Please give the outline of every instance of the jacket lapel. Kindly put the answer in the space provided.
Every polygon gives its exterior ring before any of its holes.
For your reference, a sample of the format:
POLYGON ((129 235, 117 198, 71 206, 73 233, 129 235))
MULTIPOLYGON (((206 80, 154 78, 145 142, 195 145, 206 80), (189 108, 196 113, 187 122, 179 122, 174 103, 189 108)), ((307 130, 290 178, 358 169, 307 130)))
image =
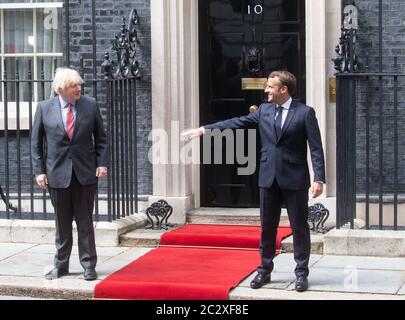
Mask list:
POLYGON ((80 122, 82 118, 83 109, 82 104, 82 99, 80 98, 76 103, 76 115, 74 129, 72 141, 76 135, 78 128, 80 122))
POLYGON ((275 108, 276 108, 274 103, 272 103, 271 105, 270 103, 269 113, 268 113, 270 118, 269 121, 270 127, 270 131, 272 132, 274 139, 275 143, 277 140, 277 138, 275 128, 275 108))
POLYGON ((281 139, 288 128, 294 116, 295 112, 295 105, 294 99, 291 103, 288 113, 283 126, 280 137, 279 136, 278 142, 281 139))
POLYGON ((61 106, 59 98, 59 96, 55 96, 53 101, 51 105, 51 110, 52 118, 53 116, 56 120, 60 129, 61 130, 66 133, 66 131, 64 127, 62 116, 61 106))

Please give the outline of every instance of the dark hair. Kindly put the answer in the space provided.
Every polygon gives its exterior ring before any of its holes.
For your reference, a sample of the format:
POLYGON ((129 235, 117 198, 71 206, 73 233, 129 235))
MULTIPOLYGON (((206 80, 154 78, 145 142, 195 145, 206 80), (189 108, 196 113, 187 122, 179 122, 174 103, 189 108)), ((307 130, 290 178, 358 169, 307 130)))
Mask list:
POLYGON ((273 71, 269 76, 268 78, 273 78, 277 77, 280 81, 283 86, 287 86, 290 95, 294 95, 296 91, 297 83, 296 77, 291 73, 287 71, 273 71))

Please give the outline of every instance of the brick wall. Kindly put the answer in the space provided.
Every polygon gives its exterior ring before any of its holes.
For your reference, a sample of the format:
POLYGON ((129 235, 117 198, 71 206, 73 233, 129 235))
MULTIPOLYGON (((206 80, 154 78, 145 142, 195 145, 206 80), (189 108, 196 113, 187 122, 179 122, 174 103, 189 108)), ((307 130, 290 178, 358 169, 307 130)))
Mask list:
MULTIPOLYGON (((139 24, 137 28, 139 41, 137 55, 140 66, 142 77, 138 82, 136 95, 137 99, 137 108, 138 140, 137 144, 138 156, 138 185, 140 194, 152 194, 152 167, 148 160, 147 156, 150 146, 148 136, 152 126, 151 101, 151 38, 150 15, 150 0, 117 0, 113 1, 107 0, 96 0, 96 22, 97 58, 96 62, 97 68, 97 75, 102 78, 101 65, 104 60, 104 56, 105 52, 111 52, 111 41, 120 30, 123 22, 123 17, 125 17, 127 22, 131 10, 136 9, 139 16, 139 24)), ((72 5, 70 11, 70 54, 71 64, 78 68, 81 55, 84 59, 84 68, 85 78, 92 78, 93 68, 93 46, 91 19, 91 1, 82 1, 82 5, 72 5)), ((103 102, 103 95, 99 93, 97 99, 103 102)), ((106 113, 102 105, 101 105, 103 115, 106 113)), ((111 54, 112 58, 116 58, 111 54)))
MULTIPOLYGON (((138 139, 137 143, 138 157, 138 182, 139 194, 152 194, 152 167, 147 158, 150 145, 148 136, 152 126, 151 103, 151 38, 150 15, 150 0, 96 0, 96 5, 97 77, 102 79, 101 66, 104 60, 104 53, 111 50, 110 42, 120 30, 123 16, 128 20, 131 9, 137 9, 139 16, 139 24, 137 28, 139 40, 137 58, 140 63, 142 78, 138 81, 136 94, 137 104, 138 139)), ((93 62, 91 1, 83 1, 80 5, 71 2, 70 13, 70 54, 71 66, 78 68, 80 57, 84 57, 84 67, 85 79, 93 78, 93 62)), ((22 132, 21 137, 21 179, 23 186, 23 192, 29 192, 29 184, 31 180, 29 166, 28 132, 22 132)), ((10 183, 11 191, 15 193, 17 182, 17 143, 15 133, 9 132, 9 142, 10 154, 9 159, 10 183)), ((4 187, 5 176, 4 137, 0 135, 0 183, 4 187)), ((105 98, 101 89, 97 95, 104 118, 105 116, 105 98)), ((105 187, 105 180, 100 187, 105 187)), ((89 94, 94 95, 90 89, 89 94)))

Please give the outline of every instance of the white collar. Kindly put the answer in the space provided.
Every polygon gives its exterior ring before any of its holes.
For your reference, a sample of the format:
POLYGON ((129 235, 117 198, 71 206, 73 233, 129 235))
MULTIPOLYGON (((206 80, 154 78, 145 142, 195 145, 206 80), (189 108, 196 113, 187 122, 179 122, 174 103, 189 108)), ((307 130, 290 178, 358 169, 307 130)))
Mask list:
MULTIPOLYGON (((62 96, 61 95, 57 96, 59 97, 60 104, 62 109, 66 108, 69 102, 64 100, 62 96)), ((72 102, 72 106, 74 107, 75 106, 75 102, 72 102)))
POLYGON ((288 111, 290 108, 292 102, 292 98, 291 97, 282 105, 280 106, 282 107, 288 111))

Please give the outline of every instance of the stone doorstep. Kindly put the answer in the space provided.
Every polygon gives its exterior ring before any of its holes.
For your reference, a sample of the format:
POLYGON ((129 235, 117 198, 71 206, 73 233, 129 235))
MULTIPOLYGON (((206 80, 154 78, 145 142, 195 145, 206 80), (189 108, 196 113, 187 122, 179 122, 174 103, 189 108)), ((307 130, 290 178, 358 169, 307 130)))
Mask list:
POLYGON ((388 294, 355 293, 347 292, 316 291, 311 291, 311 289, 305 292, 301 293, 294 290, 280 289, 268 289, 262 288, 258 290, 254 290, 244 287, 238 287, 230 291, 229 296, 229 300, 404 300, 404 296, 388 294))
MULTIPOLYGON (((241 208, 199 208, 191 211, 187 214, 187 223, 202 224, 218 224, 241 225, 245 225, 260 226, 260 214, 258 208, 249 208, 245 209, 241 208)), ((288 214, 283 208, 280 220, 280 225, 283 226, 289 225, 288 214)))
POLYGON ((131 231, 120 236, 120 246, 129 247, 146 247, 148 248, 153 247, 157 247, 159 244, 161 235, 168 231, 138 229, 135 230, 131 231))
POLYGON ((405 257, 405 231, 391 231, 369 230, 333 229, 324 236, 324 254, 331 255, 365 256, 388 257, 405 257))
MULTIPOLYGON (((322 255, 324 250, 323 251, 324 243, 324 235, 322 234, 316 234, 311 232, 311 254, 317 254, 322 255)), ((281 243, 281 249, 283 253, 292 253, 294 252, 293 247, 293 237, 291 236, 289 237, 284 239, 281 243)))
MULTIPOLYGON (((0 220, 0 242, 23 243, 54 244, 55 230, 54 221, 33 220, 0 220)), ((121 235, 138 228, 146 226, 147 218, 145 214, 137 214, 112 222, 94 222, 96 241, 96 245, 102 247, 109 247, 119 245, 119 238, 121 235)), ((74 245, 77 245, 77 231, 75 223, 73 223, 73 231, 74 245)))
MULTIPOLYGON (((237 225, 260 226, 260 217, 240 216, 236 216, 218 215, 214 217, 207 215, 187 215, 187 223, 200 224, 218 224, 237 225)), ((280 226, 289 226, 289 221, 288 216, 280 216, 280 226)))
MULTIPOLYGON (((316 291, 308 291, 304 293, 298 293, 293 290, 281 289, 267 289, 253 290, 249 288, 241 287, 237 287, 229 292, 229 300, 403 300, 404 296, 399 295, 381 294, 359 293, 316 291)), ((0 283, 0 295, 7 296, 41 298, 39 299, 68 300, 90 300, 94 299, 94 288, 90 289, 78 288, 71 288, 60 286, 57 288, 49 288, 38 285, 28 287, 25 285, 4 285, 0 283)))
MULTIPOLYGON (((404 301, 404 296, 398 295, 359 293, 335 292, 315 291, 308 291, 304 293, 298 293, 293 290, 279 289, 266 289, 254 290, 247 288, 238 287, 231 290, 229 294, 229 300, 400 300, 404 301)), ((6 286, 0 285, 0 295, 6 296, 23 297, 29 297, 42 299, 63 300, 94 300, 94 290, 77 289, 55 288, 55 289, 40 287, 6 286)))
MULTIPOLYGON (((160 236, 168 231, 137 229, 120 236, 120 245, 127 247, 155 247, 159 246, 160 236)), ((311 254, 323 254, 323 239, 324 235, 316 234, 311 234, 311 254)), ((283 252, 288 253, 293 253, 293 241, 292 236, 284 239, 281 243, 281 248, 283 252)))
POLYGON ((88 291, 84 290, 76 289, 66 289, 60 288, 52 289, 40 287, 33 287, 29 288, 24 286, 4 286, 0 284, 0 295, 4 296, 23 297, 28 297, 41 299, 62 300, 90 300, 94 299, 94 295, 93 290, 88 291))
POLYGON ((63 279, 53 280, 44 280, 43 278, 33 277, 24 277, 2 276, 0 278, 0 295, 9 296, 26 296, 34 298, 50 299, 79 300, 86 300, 93 299, 94 295, 94 288, 100 280, 89 282, 82 280, 63 279))

